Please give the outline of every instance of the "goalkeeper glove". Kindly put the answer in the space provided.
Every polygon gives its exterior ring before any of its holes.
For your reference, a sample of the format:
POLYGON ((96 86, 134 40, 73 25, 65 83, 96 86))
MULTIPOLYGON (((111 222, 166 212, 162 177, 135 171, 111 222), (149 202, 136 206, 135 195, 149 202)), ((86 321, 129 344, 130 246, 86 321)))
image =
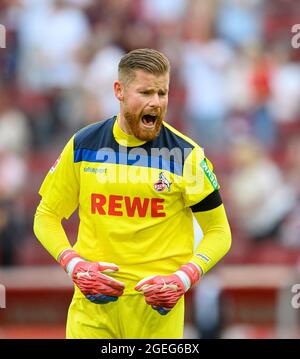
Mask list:
POLYGON ((162 315, 166 315, 176 304, 180 297, 192 287, 200 278, 201 274, 201 270, 199 266, 192 262, 183 265, 174 273, 170 275, 161 275, 151 276, 139 281, 134 289, 144 294, 146 303, 150 305, 162 315))
POLYGON ((80 257, 78 253, 71 249, 67 249, 61 253, 58 260, 63 268, 69 275, 77 286, 87 299, 96 304, 104 304, 116 301, 123 293, 125 285, 121 282, 114 279, 102 273, 112 273, 119 270, 118 266, 112 263, 100 262, 89 262, 80 257))

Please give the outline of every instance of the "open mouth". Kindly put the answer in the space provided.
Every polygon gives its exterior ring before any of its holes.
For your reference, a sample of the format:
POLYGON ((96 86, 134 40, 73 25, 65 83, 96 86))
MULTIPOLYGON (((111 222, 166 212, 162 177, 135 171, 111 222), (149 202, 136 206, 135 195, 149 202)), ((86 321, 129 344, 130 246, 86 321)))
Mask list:
POLYGON ((142 122, 145 127, 150 128, 154 127, 155 125, 156 119, 157 121, 157 116, 148 114, 142 117, 142 122))

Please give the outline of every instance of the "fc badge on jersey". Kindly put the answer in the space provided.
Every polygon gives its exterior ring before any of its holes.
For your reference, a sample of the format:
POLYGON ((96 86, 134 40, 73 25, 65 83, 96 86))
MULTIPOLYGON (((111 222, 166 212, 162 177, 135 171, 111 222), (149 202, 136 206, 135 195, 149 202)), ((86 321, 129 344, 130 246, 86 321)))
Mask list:
POLYGON ((158 181, 154 183, 154 187, 157 192, 161 192, 165 190, 166 187, 168 190, 168 192, 170 192, 170 188, 172 183, 167 179, 163 173, 162 171, 159 175, 159 179, 158 181))
POLYGON ((50 170, 50 173, 53 173, 55 170, 60 161, 61 158, 61 154, 56 160, 52 166, 50 170))

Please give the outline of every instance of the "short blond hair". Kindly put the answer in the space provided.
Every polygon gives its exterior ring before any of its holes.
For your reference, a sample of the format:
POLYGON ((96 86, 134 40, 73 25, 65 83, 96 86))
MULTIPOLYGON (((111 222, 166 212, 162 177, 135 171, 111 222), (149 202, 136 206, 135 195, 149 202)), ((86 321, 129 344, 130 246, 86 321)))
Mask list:
POLYGON ((157 75, 161 75, 170 72, 170 64, 168 58, 162 53, 154 49, 145 48, 141 49, 136 49, 131 51, 123 56, 120 61, 118 67, 118 71, 119 79, 126 82, 134 78, 134 71, 139 69, 152 74, 157 75))

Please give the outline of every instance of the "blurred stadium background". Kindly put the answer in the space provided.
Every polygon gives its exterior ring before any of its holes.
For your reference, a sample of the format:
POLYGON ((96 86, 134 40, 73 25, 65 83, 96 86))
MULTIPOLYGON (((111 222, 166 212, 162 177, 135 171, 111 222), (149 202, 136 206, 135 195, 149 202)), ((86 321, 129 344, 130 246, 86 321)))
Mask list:
MULTIPOLYGON (((200 143, 215 166, 232 229, 233 243, 230 253, 186 298, 186 338, 300 338, 300 321, 297 291, 300 286, 300 225, 300 49, 292 46, 292 26, 300 23, 300 3, 296 0, 5 0, 0 2, 0 23, 6 27, 6 48, 0 48, 0 281, 6 290, 6 308, 0 309, 0 338, 63 338, 67 307, 72 295, 71 282, 33 235, 32 228, 34 211, 39 201, 38 190, 42 180, 70 136, 81 127, 117 113, 119 104, 113 98, 112 86, 119 58, 125 52, 138 47, 153 47, 164 51, 171 60, 172 70, 170 100, 167 121, 200 143)), ((71 240, 75 240, 78 221, 76 213, 65 226, 71 240)))

